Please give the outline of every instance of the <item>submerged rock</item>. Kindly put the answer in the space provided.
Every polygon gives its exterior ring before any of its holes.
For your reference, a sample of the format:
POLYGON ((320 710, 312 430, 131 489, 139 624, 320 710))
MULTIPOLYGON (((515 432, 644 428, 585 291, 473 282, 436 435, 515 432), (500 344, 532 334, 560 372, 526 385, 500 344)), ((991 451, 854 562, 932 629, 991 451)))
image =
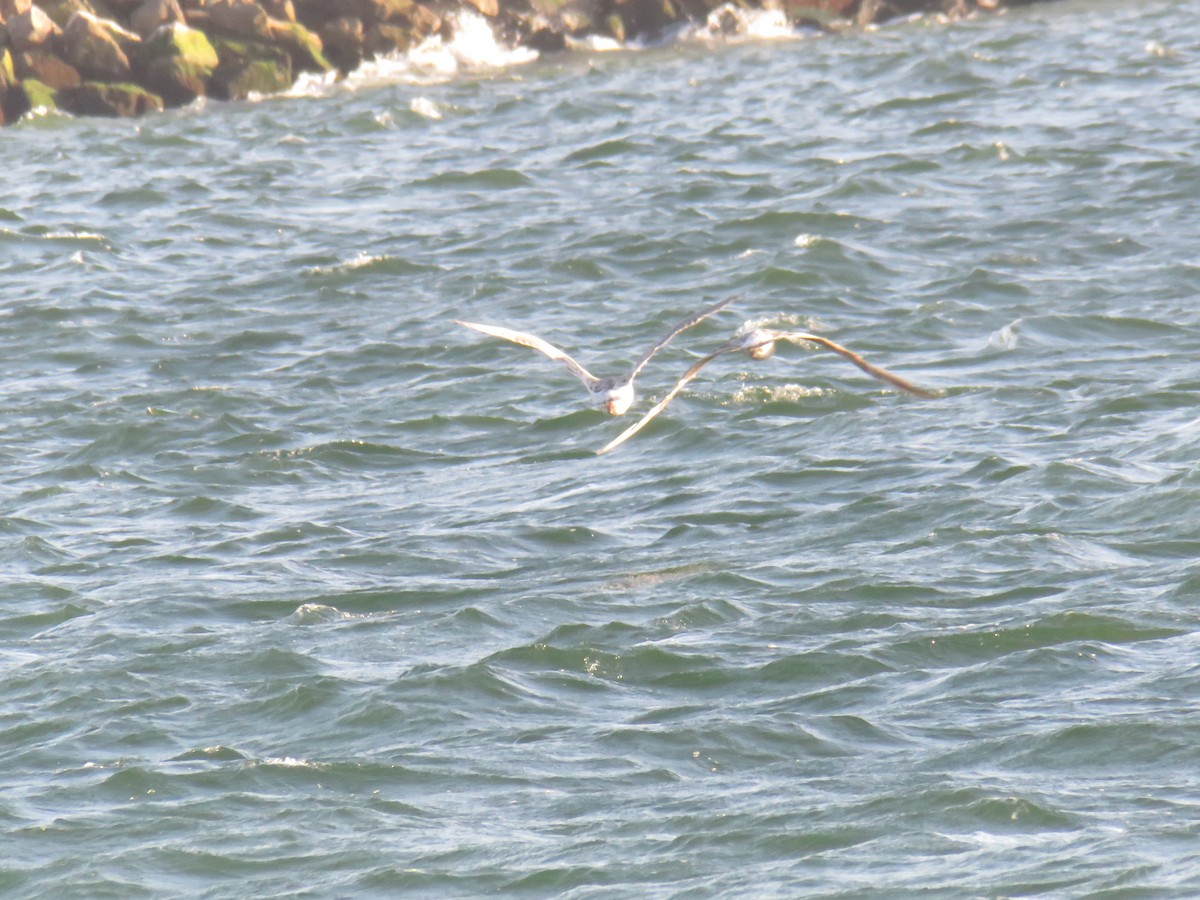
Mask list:
POLYGON ((154 111, 161 111, 164 107, 162 99, 138 85, 129 83, 112 83, 86 82, 78 87, 62 90, 57 93, 58 106, 73 114, 114 117, 126 117, 137 116, 154 111))

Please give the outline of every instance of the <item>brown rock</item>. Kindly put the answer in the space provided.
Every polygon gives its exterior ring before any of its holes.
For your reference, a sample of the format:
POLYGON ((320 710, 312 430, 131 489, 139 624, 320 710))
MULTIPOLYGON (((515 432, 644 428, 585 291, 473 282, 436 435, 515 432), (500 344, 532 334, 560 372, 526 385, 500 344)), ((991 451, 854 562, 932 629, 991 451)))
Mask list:
POLYGON ((205 8, 209 24, 214 28, 239 37, 266 39, 269 35, 269 17, 263 7, 256 3, 245 0, 217 0, 205 8))
POLYGON ((221 62, 213 73, 209 86, 210 94, 218 99, 233 100, 245 99, 250 93, 271 94, 285 90, 294 82, 290 56, 279 47, 259 43, 217 39, 216 46, 221 62))
POLYGON ((546 26, 542 26, 535 29, 524 42, 526 46, 541 53, 556 53, 565 51, 567 47, 566 36, 561 32, 546 26))
POLYGON ((96 11, 87 0, 38 0, 38 5, 55 23, 64 28, 72 15, 76 12, 83 11, 95 15, 96 11))
POLYGON ((861 5, 862 0, 801 0, 801 5, 807 7, 810 11, 815 10, 830 15, 841 17, 847 17, 854 13, 857 7, 861 5))
POLYGON ((412 32, 406 27, 382 23, 375 25, 366 31, 364 38, 364 48, 366 55, 371 56, 383 55, 397 52, 404 53, 408 51, 415 42, 412 32))
POLYGON ((39 81, 56 90, 79 86, 82 80, 78 70, 55 55, 44 50, 28 50, 18 53, 14 58, 14 65, 17 76, 22 80, 33 79, 39 81))
POLYGON ((326 22, 320 29, 318 33, 323 43, 326 56, 344 75, 358 68, 365 56, 365 31, 362 21, 356 17, 343 17, 326 22))
POLYGON ((32 0, 0 0, 0 14, 6 19, 10 19, 28 12, 32 6, 32 0))
POLYGON ((412 0, 354 0, 353 5, 364 22, 371 24, 409 20, 411 9, 417 4, 412 0))
POLYGON ((62 35, 62 31, 38 6, 32 6, 26 11, 11 18, 8 23, 9 42, 14 51, 52 47, 62 35))
POLYGON ((165 24, 184 23, 185 19, 182 9, 176 0, 145 0, 133 13, 129 20, 131 28, 144 39, 149 37, 157 28, 165 24))
POLYGON ((408 21, 414 35, 423 38, 439 32, 442 28, 444 22, 433 9, 419 3, 414 3, 408 15, 408 21))
POLYGON ((156 59, 147 64, 141 72, 142 81, 145 87, 161 97, 165 105, 173 107, 185 105, 207 93, 207 76, 212 74, 190 66, 174 65, 170 59, 156 59))
POLYGON ((137 37, 116 24, 84 12, 76 12, 63 31, 63 59, 77 69, 83 78, 98 81, 122 82, 130 79, 132 72, 128 57, 118 41, 118 37, 128 44, 130 40, 137 43, 137 37))
POLYGON ((499 14, 499 6, 497 0, 467 0, 468 3, 486 17, 493 18, 499 14))
POLYGON ((327 23, 342 17, 360 17, 359 12, 354 3, 343 0, 291 0, 298 21, 302 22, 311 28, 319 30, 327 23))
POLYGON ((162 98, 168 107, 187 104, 207 92, 207 83, 219 63, 218 54, 203 32, 178 23, 173 23, 156 30, 133 61, 140 84, 162 98))
POLYGON ((293 23, 297 22, 296 12, 293 5, 292 0, 263 0, 262 5, 265 10, 270 17, 279 20, 293 23))

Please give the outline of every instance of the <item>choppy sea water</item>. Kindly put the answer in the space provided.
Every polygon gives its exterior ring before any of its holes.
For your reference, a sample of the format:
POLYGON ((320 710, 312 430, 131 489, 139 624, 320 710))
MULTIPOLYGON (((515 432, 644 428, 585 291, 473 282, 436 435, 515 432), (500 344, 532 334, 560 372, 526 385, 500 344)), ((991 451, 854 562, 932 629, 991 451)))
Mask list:
POLYGON ((425 61, 246 105, 214 104, 132 122, 38 117, 0 134, 0 574, 0 890, 8 897, 720 896, 1194 896, 1200 892, 1200 612, 1200 310, 1195 299, 1200 263, 1200 26, 1186 4, 1076 1, 949 25, 925 19, 847 34, 589 53, 486 67, 425 61), (581 385, 550 360, 450 324, 457 317, 537 331, 601 374, 619 373, 680 316, 733 294, 735 306, 681 336, 639 376, 640 414, 695 360, 748 321, 818 331, 940 395, 930 402, 900 395, 832 355, 794 346, 763 363, 730 356, 713 363, 645 430, 609 456, 592 454, 626 424, 585 407, 581 385))

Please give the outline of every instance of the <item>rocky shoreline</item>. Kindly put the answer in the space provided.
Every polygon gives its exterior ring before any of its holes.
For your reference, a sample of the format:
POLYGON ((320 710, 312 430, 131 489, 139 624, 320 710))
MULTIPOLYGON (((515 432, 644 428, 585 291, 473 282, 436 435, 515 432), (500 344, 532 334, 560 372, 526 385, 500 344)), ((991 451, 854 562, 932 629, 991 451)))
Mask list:
POLYGON ((202 96, 231 101, 284 91, 304 72, 349 74, 368 58, 405 51, 431 37, 450 38, 458 12, 469 10, 485 18, 502 41, 547 53, 565 50, 576 41, 600 35, 617 41, 652 40, 679 25, 707 22, 716 29, 737 29, 737 8, 776 8, 794 25, 829 29, 862 26, 920 12, 958 18, 1037 0, 563 0, 95 0, 0 0, 0 124, 11 124, 34 108, 59 109, 74 115, 131 116, 187 104, 202 96))

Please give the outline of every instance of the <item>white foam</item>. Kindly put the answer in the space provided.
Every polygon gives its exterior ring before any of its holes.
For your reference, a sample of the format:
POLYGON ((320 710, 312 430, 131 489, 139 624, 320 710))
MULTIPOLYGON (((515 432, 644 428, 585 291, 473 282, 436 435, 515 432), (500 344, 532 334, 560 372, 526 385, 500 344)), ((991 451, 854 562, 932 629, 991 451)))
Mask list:
POLYGON ((733 42, 751 40, 787 40, 800 38, 804 34, 793 26, 782 9, 744 9, 731 3, 725 3, 710 12, 704 24, 693 32, 692 38, 709 42, 716 41, 733 42))
POLYGON ((313 266, 308 271, 308 275, 321 276, 344 274, 385 261, 390 257, 377 255, 373 255, 360 251, 358 255, 346 261, 330 266, 313 266))
POLYGON ((412 98, 409 105, 411 111, 416 114, 434 120, 439 120, 443 118, 441 110, 435 102, 423 96, 412 98))
POLYGON ((594 52, 610 52, 624 49, 624 45, 611 36, 596 34, 591 34, 579 39, 567 36, 566 43, 567 47, 571 49, 582 50, 594 52))
MULTIPOLYGON (((496 70, 528 63, 538 59, 539 53, 531 48, 506 46, 498 42, 486 19, 475 13, 462 11, 454 18, 452 39, 446 42, 439 36, 431 36, 407 52, 389 54, 366 61, 338 84, 341 89, 348 90, 391 84, 438 84, 466 72, 496 70)), ((440 112, 430 116, 424 109, 413 108, 414 112, 432 118, 440 118, 440 112)))

